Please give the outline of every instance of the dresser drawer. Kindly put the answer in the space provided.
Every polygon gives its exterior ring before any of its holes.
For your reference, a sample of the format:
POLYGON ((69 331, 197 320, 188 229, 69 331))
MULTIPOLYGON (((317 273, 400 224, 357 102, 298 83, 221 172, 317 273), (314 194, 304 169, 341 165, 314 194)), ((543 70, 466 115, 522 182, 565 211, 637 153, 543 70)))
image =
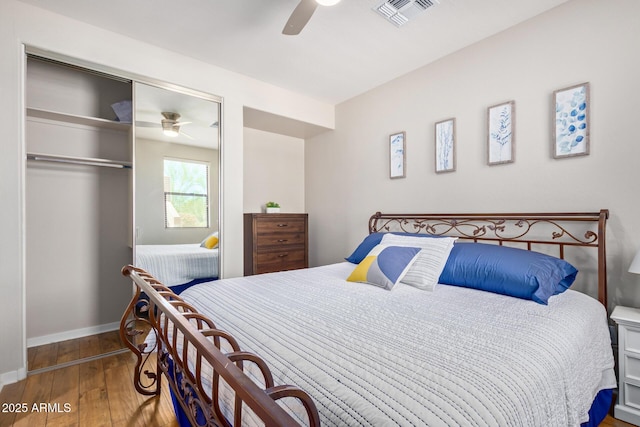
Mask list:
POLYGON ((636 357, 625 354, 624 356, 625 368, 625 378, 628 379, 633 380, 640 385, 640 359, 636 357))
POLYGON ((625 330, 625 346, 624 350, 631 351, 635 352, 640 354, 640 329, 626 327, 625 330))
POLYGON ((299 232, 288 232, 274 233, 260 233, 256 236, 257 250, 260 251, 266 247, 275 248, 279 248, 296 245, 305 245, 306 235, 303 231, 299 232))
POLYGON ((285 233, 305 233, 306 231, 305 221, 301 218, 261 218, 255 225, 257 236, 262 236, 285 233))
POLYGON ((640 410, 640 387, 627 383, 623 383, 624 391, 624 405, 632 407, 640 410))
POLYGON ((304 248, 300 248, 300 249, 259 252, 257 256, 257 263, 256 272, 257 274, 303 268, 307 268, 306 252, 304 248))

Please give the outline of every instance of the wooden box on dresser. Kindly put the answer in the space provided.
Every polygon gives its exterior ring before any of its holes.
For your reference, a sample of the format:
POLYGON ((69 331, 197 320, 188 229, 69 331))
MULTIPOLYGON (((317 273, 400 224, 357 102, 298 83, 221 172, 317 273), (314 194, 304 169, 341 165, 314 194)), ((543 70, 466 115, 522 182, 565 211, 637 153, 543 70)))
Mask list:
POLYGON ((614 416, 619 419, 640 426, 640 309, 617 306, 611 315, 611 319, 618 324, 618 363, 619 375, 618 400, 614 409, 614 416))
POLYGON ((304 213, 299 214, 295 213, 244 213, 244 275, 250 275, 281 271, 304 268, 308 268, 308 214, 304 213))

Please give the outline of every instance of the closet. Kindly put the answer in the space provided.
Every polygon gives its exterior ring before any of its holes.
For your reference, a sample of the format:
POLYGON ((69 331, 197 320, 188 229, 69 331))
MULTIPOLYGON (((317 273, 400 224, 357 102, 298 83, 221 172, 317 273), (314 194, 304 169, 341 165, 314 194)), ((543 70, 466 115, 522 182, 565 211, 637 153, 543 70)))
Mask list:
POLYGON ((132 81, 32 55, 28 55, 26 69, 26 111, 25 132, 27 165, 25 174, 26 250, 26 335, 28 347, 59 341, 116 329, 121 315, 131 296, 131 283, 119 274, 121 267, 132 262, 132 173, 133 133, 131 121, 132 81))

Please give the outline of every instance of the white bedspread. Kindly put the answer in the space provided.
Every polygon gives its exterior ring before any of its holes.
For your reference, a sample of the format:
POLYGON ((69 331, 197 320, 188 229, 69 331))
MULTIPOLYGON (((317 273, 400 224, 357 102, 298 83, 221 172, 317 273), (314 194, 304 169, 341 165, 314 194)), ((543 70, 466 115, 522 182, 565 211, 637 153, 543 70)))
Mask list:
POLYGON ((224 280, 194 286, 183 293, 183 297, 237 338, 242 349, 258 353, 271 367, 277 384, 293 384, 307 391, 316 401, 323 426, 546 426, 574 426, 586 421, 592 400, 600 389, 615 388, 614 363, 604 308, 595 299, 571 290, 551 298, 548 306, 480 291, 441 285, 431 294, 399 283, 392 291, 344 280, 354 267, 350 262, 323 267, 224 280))
POLYGON ((195 279, 218 277, 218 249, 209 249, 201 247, 199 243, 194 244, 152 245, 136 245, 136 266, 144 269, 155 277, 166 286, 172 286, 187 283, 195 279))

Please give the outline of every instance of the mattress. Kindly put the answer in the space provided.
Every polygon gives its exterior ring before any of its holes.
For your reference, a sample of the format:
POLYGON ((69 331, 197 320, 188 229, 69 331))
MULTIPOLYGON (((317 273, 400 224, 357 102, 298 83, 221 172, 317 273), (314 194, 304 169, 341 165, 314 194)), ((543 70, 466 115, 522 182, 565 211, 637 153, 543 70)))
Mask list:
POLYGON ((218 278, 218 248, 212 249, 203 248, 197 243, 195 244, 151 245, 136 245, 136 266, 145 270, 150 273, 162 283, 167 286, 173 286, 187 283, 199 278, 218 278))
POLYGON ((348 262, 316 268, 230 279, 196 285, 183 292, 182 297, 236 338, 242 349, 259 354, 271 368, 276 384, 293 384, 308 392, 316 403, 323 426, 359 425, 364 426, 404 425, 428 426, 575 426, 587 421, 589 409, 598 391, 616 387, 613 359, 605 309, 596 299, 571 290, 551 298, 547 306, 530 301, 464 288, 440 285, 431 293, 400 284, 390 291, 364 284, 345 282, 355 265, 348 262))

